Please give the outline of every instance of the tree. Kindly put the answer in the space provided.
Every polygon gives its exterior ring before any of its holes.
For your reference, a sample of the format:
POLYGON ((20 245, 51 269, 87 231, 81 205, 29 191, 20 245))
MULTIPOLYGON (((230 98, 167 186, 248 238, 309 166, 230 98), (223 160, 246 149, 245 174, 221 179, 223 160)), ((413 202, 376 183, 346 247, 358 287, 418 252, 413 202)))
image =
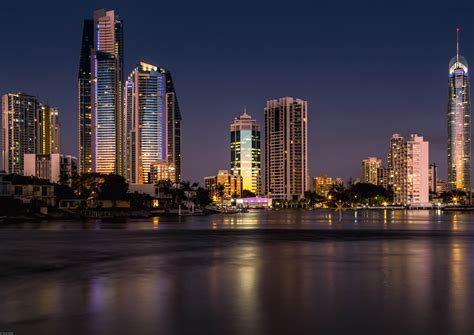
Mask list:
POLYGON ((61 172, 59 178, 59 182, 57 182, 61 185, 69 185, 70 178, 69 174, 65 172, 61 172))
POLYGON ((328 193, 328 198, 330 206, 334 207, 339 206, 346 206, 349 200, 349 195, 347 191, 344 187, 343 185, 338 184, 334 184, 328 193))
POLYGON ((310 206, 314 206, 316 203, 321 202, 325 200, 325 197, 322 196, 313 191, 306 191, 304 195, 305 199, 307 200, 307 204, 310 206))
POLYGON ((203 207, 209 205, 212 201, 212 199, 210 197, 209 191, 201 187, 198 187, 196 191, 196 194, 194 200, 193 198, 194 203, 198 205, 203 207))
POLYGON ((152 200, 151 195, 135 192, 131 194, 130 195, 130 207, 134 209, 142 209, 147 208, 148 203, 152 200))
POLYGON ((225 188, 223 184, 217 184, 216 189, 216 194, 221 200, 221 204, 223 205, 225 193, 225 188))
POLYGON ((384 203, 388 203, 393 201, 393 192, 390 190, 388 190, 381 186, 368 183, 359 183, 349 186, 348 194, 351 204, 361 204, 369 206, 379 206, 384 203))
POLYGON ((128 189, 128 185, 125 178, 119 175, 113 174, 109 174, 104 176, 104 181, 99 190, 99 199, 116 200, 125 199, 128 189))
POLYGON ((241 194, 241 198, 249 198, 256 197, 256 194, 253 192, 247 189, 244 189, 241 194))

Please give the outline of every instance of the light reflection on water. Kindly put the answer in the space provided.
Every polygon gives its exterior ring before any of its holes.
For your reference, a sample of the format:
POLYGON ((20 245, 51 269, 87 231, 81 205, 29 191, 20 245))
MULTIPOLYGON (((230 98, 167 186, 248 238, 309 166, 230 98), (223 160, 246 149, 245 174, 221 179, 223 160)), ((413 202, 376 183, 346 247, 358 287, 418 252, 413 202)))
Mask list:
POLYGON ((98 229, 120 229, 145 230, 152 229, 156 230, 167 229, 303 229, 403 229, 426 230, 445 230, 458 231, 473 230, 474 212, 443 212, 439 210, 386 210, 360 210, 356 211, 350 210, 343 211, 321 210, 306 211, 302 210, 256 210, 246 213, 220 215, 177 217, 155 217, 147 219, 129 219, 122 222, 104 222, 91 220, 82 222, 77 221, 57 222, 28 223, 12 225, 1 225, 0 229, 29 229, 52 230, 70 229, 74 230, 81 229, 91 230, 98 229))
POLYGON ((184 333, 243 334, 470 334, 474 329, 474 234, 470 234, 472 214, 468 213, 441 213, 434 211, 386 211, 337 212, 325 211, 261 211, 235 215, 179 218, 154 218, 127 222, 115 230, 100 223, 77 224, 79 231, 68 231, 70 223, 48 224, 33 231, 24 226, 20 229, 0 229, 0 265, 5 269, 5 254, 22 261, 26 258, 34 265, 58 262, 67 266, 58 271, 19 272, 13 277, 4 271, 0 281, 0 328, 20 334, 179 334, 184 333), (343 229, 361 229, 367 228, 375 230, 398 229, 407 233, 398 238, 350 239, 331 237, 323 240, 308 237, 307 230, 312 228, 343 229), (466 231, 465 235, 440 237, 419 236, 409 231, 443 230, 466 231), (214 228, 218 230, 194 235, 193 231, 173 235, 172 228, 214 228), (255 227, 288 229, 260 232, 246 229, 255 227), (160 234, 167 229, 169 234, 160 234))

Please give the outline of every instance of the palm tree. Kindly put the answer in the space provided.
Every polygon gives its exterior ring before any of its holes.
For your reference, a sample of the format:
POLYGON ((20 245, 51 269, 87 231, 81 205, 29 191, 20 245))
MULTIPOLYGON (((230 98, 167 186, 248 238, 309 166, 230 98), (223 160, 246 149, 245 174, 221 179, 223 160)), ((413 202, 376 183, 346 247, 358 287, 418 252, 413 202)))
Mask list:
POLYGON ((223 207, 224 198, 225 194, 225 188, 223 184, 217 184, 216 188, 216 192, 217 196, 221 199, 221 206, 223 207))

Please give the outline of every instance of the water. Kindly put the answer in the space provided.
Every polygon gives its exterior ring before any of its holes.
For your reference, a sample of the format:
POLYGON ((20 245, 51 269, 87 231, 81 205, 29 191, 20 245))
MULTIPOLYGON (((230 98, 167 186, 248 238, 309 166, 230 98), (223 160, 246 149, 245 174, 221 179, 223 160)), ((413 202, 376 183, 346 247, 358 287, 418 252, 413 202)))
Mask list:
POLYGON ((304 211, 282 210, 278 211, 257 211, 238 215, 175 218, 165 217, 121 223, 79 222, 63 222, 1 226, 0 235, 0 331, 12 331, 18 334, 343 334, 473 334, 474 327, 474 213, 444 213, 433 211, 304 211))

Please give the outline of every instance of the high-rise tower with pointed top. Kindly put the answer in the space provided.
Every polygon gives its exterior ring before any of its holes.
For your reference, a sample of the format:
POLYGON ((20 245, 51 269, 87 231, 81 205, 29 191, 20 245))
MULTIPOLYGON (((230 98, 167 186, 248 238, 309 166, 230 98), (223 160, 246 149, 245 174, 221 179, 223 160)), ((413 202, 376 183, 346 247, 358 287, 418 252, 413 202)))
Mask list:
POLYGON ((448 188, 451 190, 459 190, 470 191, 470 169, 471 147, 471 131, 470 108, 470 89, 468 71, 468 64, 465 58, 460 55, 459 46, 459 29, 457 29, 457 52, 456 56, 452 58, 449 64, 449 91, 448 114, 448 188))
POLYGON ((257 195, 261 195, 261 159, 260 136, 260 127, 255 119, 245 112, 239 117, 235 118, 234 122, 230 126, 231 170, 233 174, 242 176, 242 189, 250 191, 257 195))

